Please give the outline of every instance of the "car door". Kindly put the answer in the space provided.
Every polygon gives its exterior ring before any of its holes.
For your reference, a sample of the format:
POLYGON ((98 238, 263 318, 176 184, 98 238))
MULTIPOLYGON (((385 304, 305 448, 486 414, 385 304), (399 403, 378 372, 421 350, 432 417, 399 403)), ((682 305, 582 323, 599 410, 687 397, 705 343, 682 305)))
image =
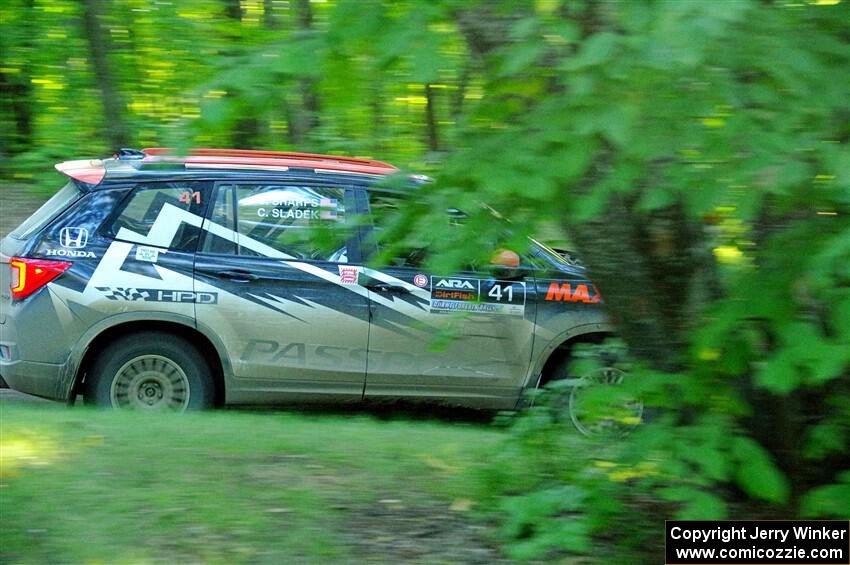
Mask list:
MULTIPOLYGON (((366 286, 369 290, 372 321, 370 332, 366 396, 409 396, 432 397, 471 405, 506 406, 515 402, 527 377, 532 351, 536 305, 533 299, 533 271, 520 268, 503 272, 501 276, 471 271, 452 274, 431 273, 424 269, 423 252, 415 250, 381 270, 366 269, 366 286)), ((369 194, 370 208, 378 218, 384 213, 381 209, 404 204, 392 193, 372 190, 369 194)))
POLYGON ((196 292, 214 294, 211 305, 197 304, 198 325, 218 335, 230 359, 234 378, 228 385, 228 402, 268 400, 270 392, 281 391, 293 394, 329 394, 361 399, 364 384, 369 323, 369 310, 366 289, 357 290, 358 253, 354 228, 349 230, 346 209, 352 207, 352 190, 343 186, 313 185, 292 181, 235 182, 218 183, 215 200, 202 227, 204 236, 195 259, 196 292))

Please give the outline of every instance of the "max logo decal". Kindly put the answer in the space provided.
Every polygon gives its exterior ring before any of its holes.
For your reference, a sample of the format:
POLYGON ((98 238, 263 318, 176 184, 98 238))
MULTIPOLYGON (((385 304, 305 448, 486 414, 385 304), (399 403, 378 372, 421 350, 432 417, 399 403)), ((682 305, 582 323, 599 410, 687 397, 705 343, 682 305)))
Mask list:
POLYGON ((561 284, 556 282, 552 282, 549 287, 545 300, 550 301, 582 302, 592 304, 601 302, 601 296, 595 286, 584 284, 577 284, 573 290, 571 284, 567 283, 561 284), (588 290, 588 285, 592 290, 592 297, 588 290))
POLYGON ((461 289, 475 290, 475 288, 470 281, 466 280, 450 279, 440 279, 435 286, 440 288, 461 289))

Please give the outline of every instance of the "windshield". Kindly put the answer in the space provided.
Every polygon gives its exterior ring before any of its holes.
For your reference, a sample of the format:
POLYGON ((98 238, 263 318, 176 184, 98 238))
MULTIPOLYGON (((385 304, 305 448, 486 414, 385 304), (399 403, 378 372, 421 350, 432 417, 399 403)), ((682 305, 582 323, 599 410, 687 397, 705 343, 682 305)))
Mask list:
POLYGON ((80 197, 81 193, 73 181, 70 181, 62 188, 33 214, 8 235, 13 238, 23 240, 27 239, 35 233, 39 231, 56 217, 72 203, 80 197))
POLYGON ((583 269, 583 267, 578 261, 569 259, 545 244, 531 237, 528 237, 537 256, 542 257, 557 265, 569 267, 575 269, 583 269))

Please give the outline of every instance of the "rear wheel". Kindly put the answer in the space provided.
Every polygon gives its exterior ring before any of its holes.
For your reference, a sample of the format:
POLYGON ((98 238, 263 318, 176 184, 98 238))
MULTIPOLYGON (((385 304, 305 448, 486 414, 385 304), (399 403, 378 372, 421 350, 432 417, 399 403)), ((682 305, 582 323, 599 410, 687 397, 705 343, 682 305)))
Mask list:
POLYGON ((144 332, 125 336, 115 341, 102 350, 95 360, 87 378, 85 393, 85 402, 117 409, 172 412, 206 408, 212 405, 214 394, 210 368, 197 349, 189 342, 174 335, 157 332, 144 332))

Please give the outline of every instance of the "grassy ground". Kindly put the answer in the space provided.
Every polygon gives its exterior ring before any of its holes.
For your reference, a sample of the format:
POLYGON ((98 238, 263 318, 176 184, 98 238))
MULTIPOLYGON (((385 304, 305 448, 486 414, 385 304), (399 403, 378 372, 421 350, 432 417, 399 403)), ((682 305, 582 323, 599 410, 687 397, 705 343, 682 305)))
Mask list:
POLYGON ((225 411, 177 416, 148 416, 39 405, 32 406, 3 404, 0 417, 0 562, 149 563, 153 562, 254 563, 376 562, 489 563, 501 560, 487 526, 476 518, 476 469, 500 439, 500 433, 481 423, 446 420, 378 419, 368 413, 260 413, 225 411))

